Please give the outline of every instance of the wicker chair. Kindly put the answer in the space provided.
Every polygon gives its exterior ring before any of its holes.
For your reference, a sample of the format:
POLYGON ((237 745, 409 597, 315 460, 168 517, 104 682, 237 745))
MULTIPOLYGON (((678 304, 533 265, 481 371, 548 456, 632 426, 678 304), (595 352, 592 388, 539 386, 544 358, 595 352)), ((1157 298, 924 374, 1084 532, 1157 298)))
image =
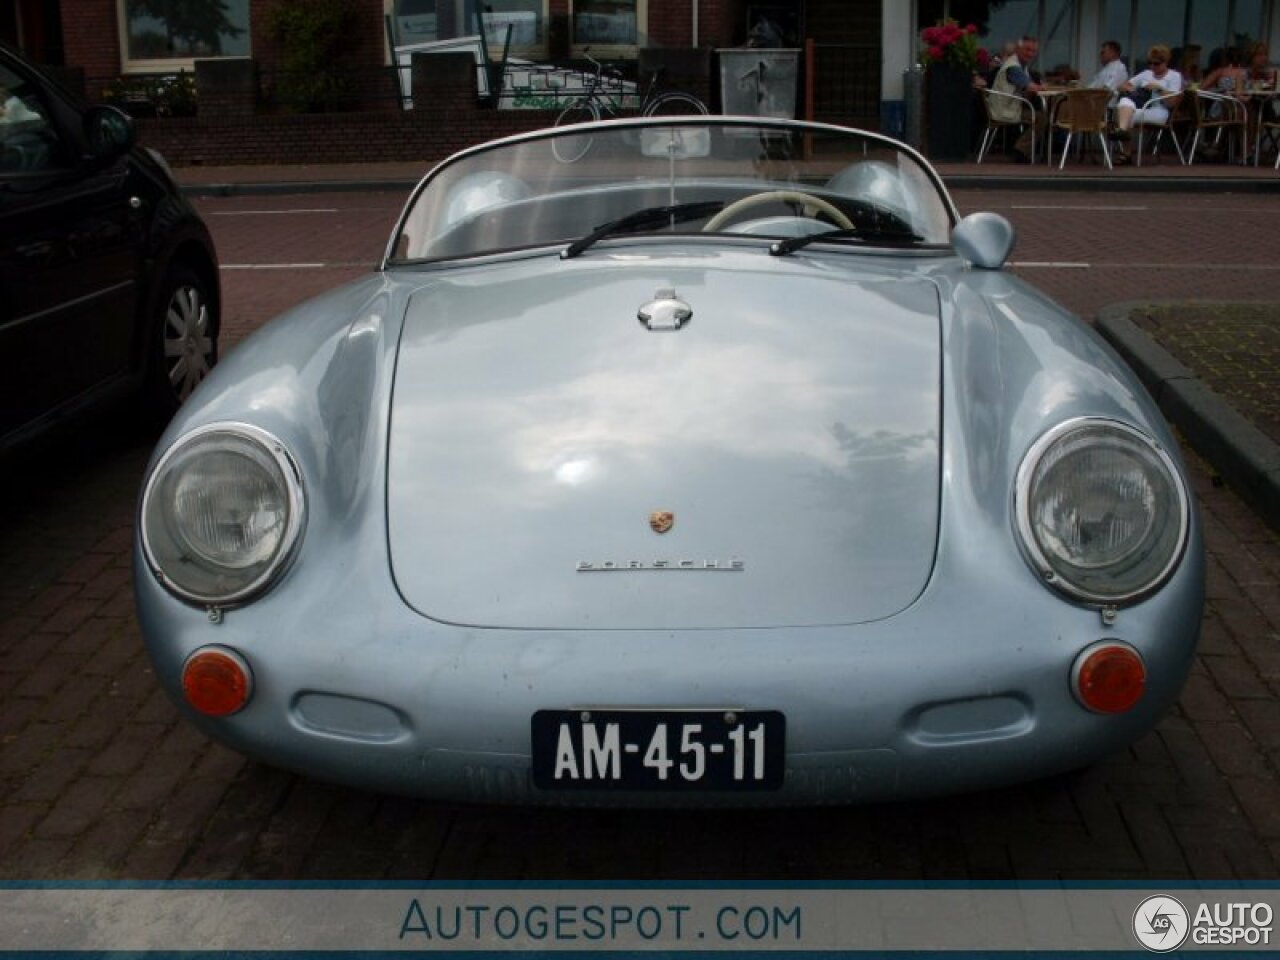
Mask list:
POLYGON ((1158 155, 1160 144, 1167 131, 1180 161, 1183 165, 1187 162, 1184 155, 1176 133, 1172 128, 1177 119, 1175 115, 1183 97, 1182 92, 1163 94, 1153 97, 1144 106, 1148 108, 1158 104, 1163 104, 1169 112, 1168 121, 1157 121, 1148 117, 1142 121, 1134 123, 1134 128, 1138 130, 1137 147, 1135 153, 1136 162, 1140 167, 1142 160, 1145 128, 1151 127, 1157 130, 1152 149, 1153 156, 1158 155))
POLYGON ((1220 142, 1225 133, 1227 137, 1229 157, 1233 157, 1237 137, 1241 145, 1240 155, 1242 164, 1248 156, 1247 142, 1248 138, 1248 109, 1245 104, 1233 97, 1208 91, 1196 91, 1191 100, 1195 132, 1185 159, 1186 164, 1193 163, 1203 134, 1208 130, 1214 133, 1215 143, 1220 142))
MULTIPOLYGON (((1085 89, 1069 89, 1063 96, 1054 113, 1051 127, 1052 131, 1065 131, 1066 137, 1058 167, 1062 169, 1073 138, 1078 134, 1082 139, 1092 134, 1097 136, 1108 169, 1113 169, 1107 141, 1108 105, 1113 93, 1106 89, 1085 89)), ((1049 161, 1052 165, 1052 133, 1049 142, 1049 161)))
MULTIPOLYGON (((981 163, 998 132, 1003 129, 1016 128, 1021 129, 1029 123, 1034 131, 1036 124, 1036 107, 1026 98, 989 89, 984 89, 982 102, 987 119, 987 125, 985 129, 976 162, 981 163), (1016 101, 1021 107, 1019 120, 1007 120, 996 117, 992 111, 992 104, 1001 99, 1008 101, 1016 101)), ((1035 163, 1036 144, 1034 136, 1032 142, 1031 163, 1035 163)))
POLYGON ((1275 169, 1280 171, 1280 116, 1270 110, 1270 104, 1264 100, 1259 106, 1260 113, 1255 137, 1254 166, 1260 165, 1262 143, 1264 139, 1270 138, 1271 142, 1277 149, 1275 169))

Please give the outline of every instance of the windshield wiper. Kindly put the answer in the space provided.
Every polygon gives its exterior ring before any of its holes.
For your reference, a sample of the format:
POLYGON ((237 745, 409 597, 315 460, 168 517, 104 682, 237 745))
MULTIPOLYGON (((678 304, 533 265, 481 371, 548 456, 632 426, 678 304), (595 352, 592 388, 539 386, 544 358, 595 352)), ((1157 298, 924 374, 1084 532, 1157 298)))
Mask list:
POLYGON ((774 242, 768 250, 772 256, 782 256, 787 255, 812 243, 825 240, 850 239, 865 243, 871 243, 907 247, 916 245, 924 242, 924 238, 912 232, 903 230, 848 229, 842 228, 819 233, 793 237, 774 242))
POLYGON ((570 259, 576 257, 599 240, 611 234, 629 229, 682 222, 712 215, 724 207, 724 203, 719 201, 706 201, 660 206, 643 209, 596 227, 592 232, 573 242, 560 253, 561 259, 570 259))

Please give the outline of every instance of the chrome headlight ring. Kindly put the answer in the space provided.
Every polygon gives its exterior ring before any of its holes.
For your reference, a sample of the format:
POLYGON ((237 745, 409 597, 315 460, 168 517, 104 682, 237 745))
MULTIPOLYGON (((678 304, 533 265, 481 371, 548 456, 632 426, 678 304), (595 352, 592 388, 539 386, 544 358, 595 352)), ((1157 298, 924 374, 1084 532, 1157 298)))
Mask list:
POLYGON ((287 568, 297 550, 305 524, 306 504, 300 471, 284 444, 272 434, 251 424, 222 422, 205 425, 180 437, 159 459, 144 485, 139 517, 140 541, 145 558, 155 578, 176 597, 193 604, 224 607, 244 604, 269 589, 287 568))
POLYGON ((1065 421, 1045 433, 1031 446, 1019 467, 1014 490, 1014 517, 1021 545, 1029 564, 1047 585, 1074 600, 1097 606, 1122 606, 1138 602, 1159 589, 1174 572, 1184 553, 1190 533, 1191 506, 1185 483, 1167 450, 1145 433, 1124 422, 1105 418, 1084 417, 1065 421))

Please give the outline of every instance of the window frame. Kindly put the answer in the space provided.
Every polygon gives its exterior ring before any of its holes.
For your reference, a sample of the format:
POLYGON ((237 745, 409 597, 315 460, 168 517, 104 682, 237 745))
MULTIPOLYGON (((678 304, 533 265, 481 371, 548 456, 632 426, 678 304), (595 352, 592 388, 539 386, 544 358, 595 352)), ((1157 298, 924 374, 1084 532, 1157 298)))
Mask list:
POLYGON ((252 58, 253 39, 252 18, 245 25, 249 48, 249 52, 216 56, 212 55, 194 57, 155 59, 138 59, 130 57, 129 39, 128 0, 115 0, 115 3, 121 74, 161 74, 176 73, 180 71, 192 71, 196 60, 207 59, 227 60, 252 58))

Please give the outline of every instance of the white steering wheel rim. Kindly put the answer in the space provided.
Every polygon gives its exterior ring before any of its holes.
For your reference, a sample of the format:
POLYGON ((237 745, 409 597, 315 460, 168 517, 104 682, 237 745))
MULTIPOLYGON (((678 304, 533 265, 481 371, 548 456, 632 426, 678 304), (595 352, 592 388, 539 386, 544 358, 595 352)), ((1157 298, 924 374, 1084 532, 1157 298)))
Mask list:
POLYGON ((702 232, 713 232, 719 230, 729 221, 744 211, 764 204, 777 202, 786 203, 795 203, 801 205, 806 216, 814 217, 819 211, 827 214, 842 229, 855 229, 853 222, 838 208, 825 199, 801 191, 791 190, 773 190, 753 194, 734 201, 714 215, 702 228, 702 232))

